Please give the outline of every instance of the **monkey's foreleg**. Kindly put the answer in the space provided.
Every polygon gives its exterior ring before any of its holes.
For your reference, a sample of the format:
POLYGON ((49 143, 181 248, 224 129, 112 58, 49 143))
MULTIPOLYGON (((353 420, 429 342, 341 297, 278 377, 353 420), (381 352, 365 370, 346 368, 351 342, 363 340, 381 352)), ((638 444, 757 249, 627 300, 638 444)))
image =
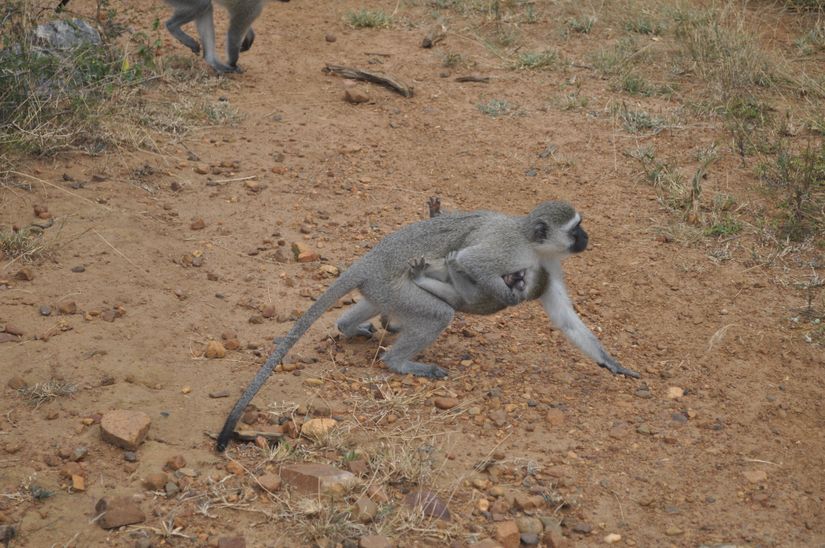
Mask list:
POLYGON ((629 369, 625 368, 604 349, 598 339, 582 321, 576 313, 568 296, 563 277, 563 273, 559 260, 543 264, 549 275, 549 282, 545 291, 540 297, 543 307, 553 323, 562 331, 569 340, 601 367, 605 368, 615 374, 621 374, 629 377, 640 378, 639 373, 629 369))

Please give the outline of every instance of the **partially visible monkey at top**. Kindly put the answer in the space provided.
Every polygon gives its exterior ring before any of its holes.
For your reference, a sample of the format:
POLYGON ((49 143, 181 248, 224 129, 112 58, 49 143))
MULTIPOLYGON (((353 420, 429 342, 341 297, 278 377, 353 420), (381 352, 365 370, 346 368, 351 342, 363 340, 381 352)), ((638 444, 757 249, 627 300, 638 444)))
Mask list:
MULTIPOLYGON (((217 73, 241 72, 238 62, 240 52, 249 51, 256 37, 251 25, 262 12, 264 4, 270 0, 214 0, 225 8, 230 16, 226 42, 227 52, 227 64, 222 63, 217 57, 212 0, 165 0, 174 10, 171 18, 166 21, 166 27, 173 36, 195 54, 202 53, 205 60, 217 73), (200 44, 180 27, 193 21, 195 22, 200 39, 200 44)), ((279 0, 285 2, 290 0, 279 0)))
POLYGON ((343 273, 310 307, 278 344, 230 412, 217 441, 217 450, 223 451, 231 438, 238 420, 248 404, 290 349, 321 315, 350 291, 358 288, 363 298, 346 310, 337 321, 338 330, 346 337, 371 336, 374 330, 370 320, 378 315, 398 332, 398 338, 380 358, 395 373, 442 378, 448 373, 439 366, 415 361, 416 357, 434 342, 451 321, 456 311, 477 314, 490 314, 531 299, 539 299, 552 322, 585 354, 612 373, 638 378, 638 373, 624 367, 608 353, 575 312, 565 287, 561 261, 569 255, 585 250, 589 238, 581 225, 581 215, 566 202, 551 201, 540 204, 524 217, 486 211, 440 214, 430 219, 408 225, 387 236, 343 273))

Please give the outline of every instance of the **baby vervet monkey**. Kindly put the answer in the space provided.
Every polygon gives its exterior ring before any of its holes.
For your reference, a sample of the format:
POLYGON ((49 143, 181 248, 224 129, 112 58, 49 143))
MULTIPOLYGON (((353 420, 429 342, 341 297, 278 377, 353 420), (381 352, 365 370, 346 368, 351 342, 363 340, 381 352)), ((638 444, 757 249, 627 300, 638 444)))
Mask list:
POLYGON ((387 319, 398 329, 397 340, 380 358, 392 372, 443 379, 448 373, 436 365, 414 361, 450 323, 455 311, 489 314, 529 299, 539 298, 551 320, 583 351, 601 366, 616 374, 638 377, 636 372, 624 368, 603 349, 598 340, 575 313, 564 286, 560 259, 586 249, 587 235, 581 227, 581 217, 568 203, 551 201, 540 204, 525 216, 512 216, 490 211, 453 213, 410 224, 387 236, 343 273, 311 306, 280 341, 232 409, 218 437, 217 450, 224 451, 242 413, 277 365, 300 338, 322 314, 353 289, 359 290, 363 298, 344 312, 337 322, 338 330, 346 337, 371 336, 374 330, 369 320, 377 316, 387 319), (430 257, 421 269, 410 264, 410 257, 430 257), (434 265, 431 277, 427 274, 430 262, 434 265))
MULTIPOLYGON (((218 58, 216 52, 216 41, 213 16, 213 0, 165 0, 173 9, 173 15, 166 23, 167 30, 179 41, 197 55, 202 50, 205 61, 218 73, 242 72, 237 64, 240 52, 249 50, 254 42, 255 34, 251 26, 262 12, 264 4, 270 0, 214 0, 228 11, 229 21, 226 43, 228 59, 228 64, 223 64, 218 58), (182 26, 192 21, 196 24, 201 44, 181 29, 182 26)), ((290 0, 279 0, 285 2, 290 0)))

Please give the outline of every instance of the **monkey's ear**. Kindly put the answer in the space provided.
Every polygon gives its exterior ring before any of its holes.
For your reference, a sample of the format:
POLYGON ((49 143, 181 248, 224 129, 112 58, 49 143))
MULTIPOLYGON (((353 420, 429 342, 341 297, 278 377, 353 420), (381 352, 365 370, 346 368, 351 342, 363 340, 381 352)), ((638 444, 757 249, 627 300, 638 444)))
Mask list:
POLYGON ((533 233, 531 241, 536 242, 544 242, 547 238, 549 228, 547 223, 541 220, 539 220, 534 224, 533 229, 533 233))

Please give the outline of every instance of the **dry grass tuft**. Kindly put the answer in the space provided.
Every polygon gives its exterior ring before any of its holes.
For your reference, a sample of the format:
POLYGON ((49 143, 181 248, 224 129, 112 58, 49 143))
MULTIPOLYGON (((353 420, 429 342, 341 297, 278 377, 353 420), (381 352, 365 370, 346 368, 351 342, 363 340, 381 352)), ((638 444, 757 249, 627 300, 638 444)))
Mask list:
POLYGON ((18 392, 20 396, 27 400, 36 407, 38 407, 47 402, 61 397, 70 396, 77 392, 77 385, 56 379, 52 379, 43 383, 39 383, 19 389, 18 392))

